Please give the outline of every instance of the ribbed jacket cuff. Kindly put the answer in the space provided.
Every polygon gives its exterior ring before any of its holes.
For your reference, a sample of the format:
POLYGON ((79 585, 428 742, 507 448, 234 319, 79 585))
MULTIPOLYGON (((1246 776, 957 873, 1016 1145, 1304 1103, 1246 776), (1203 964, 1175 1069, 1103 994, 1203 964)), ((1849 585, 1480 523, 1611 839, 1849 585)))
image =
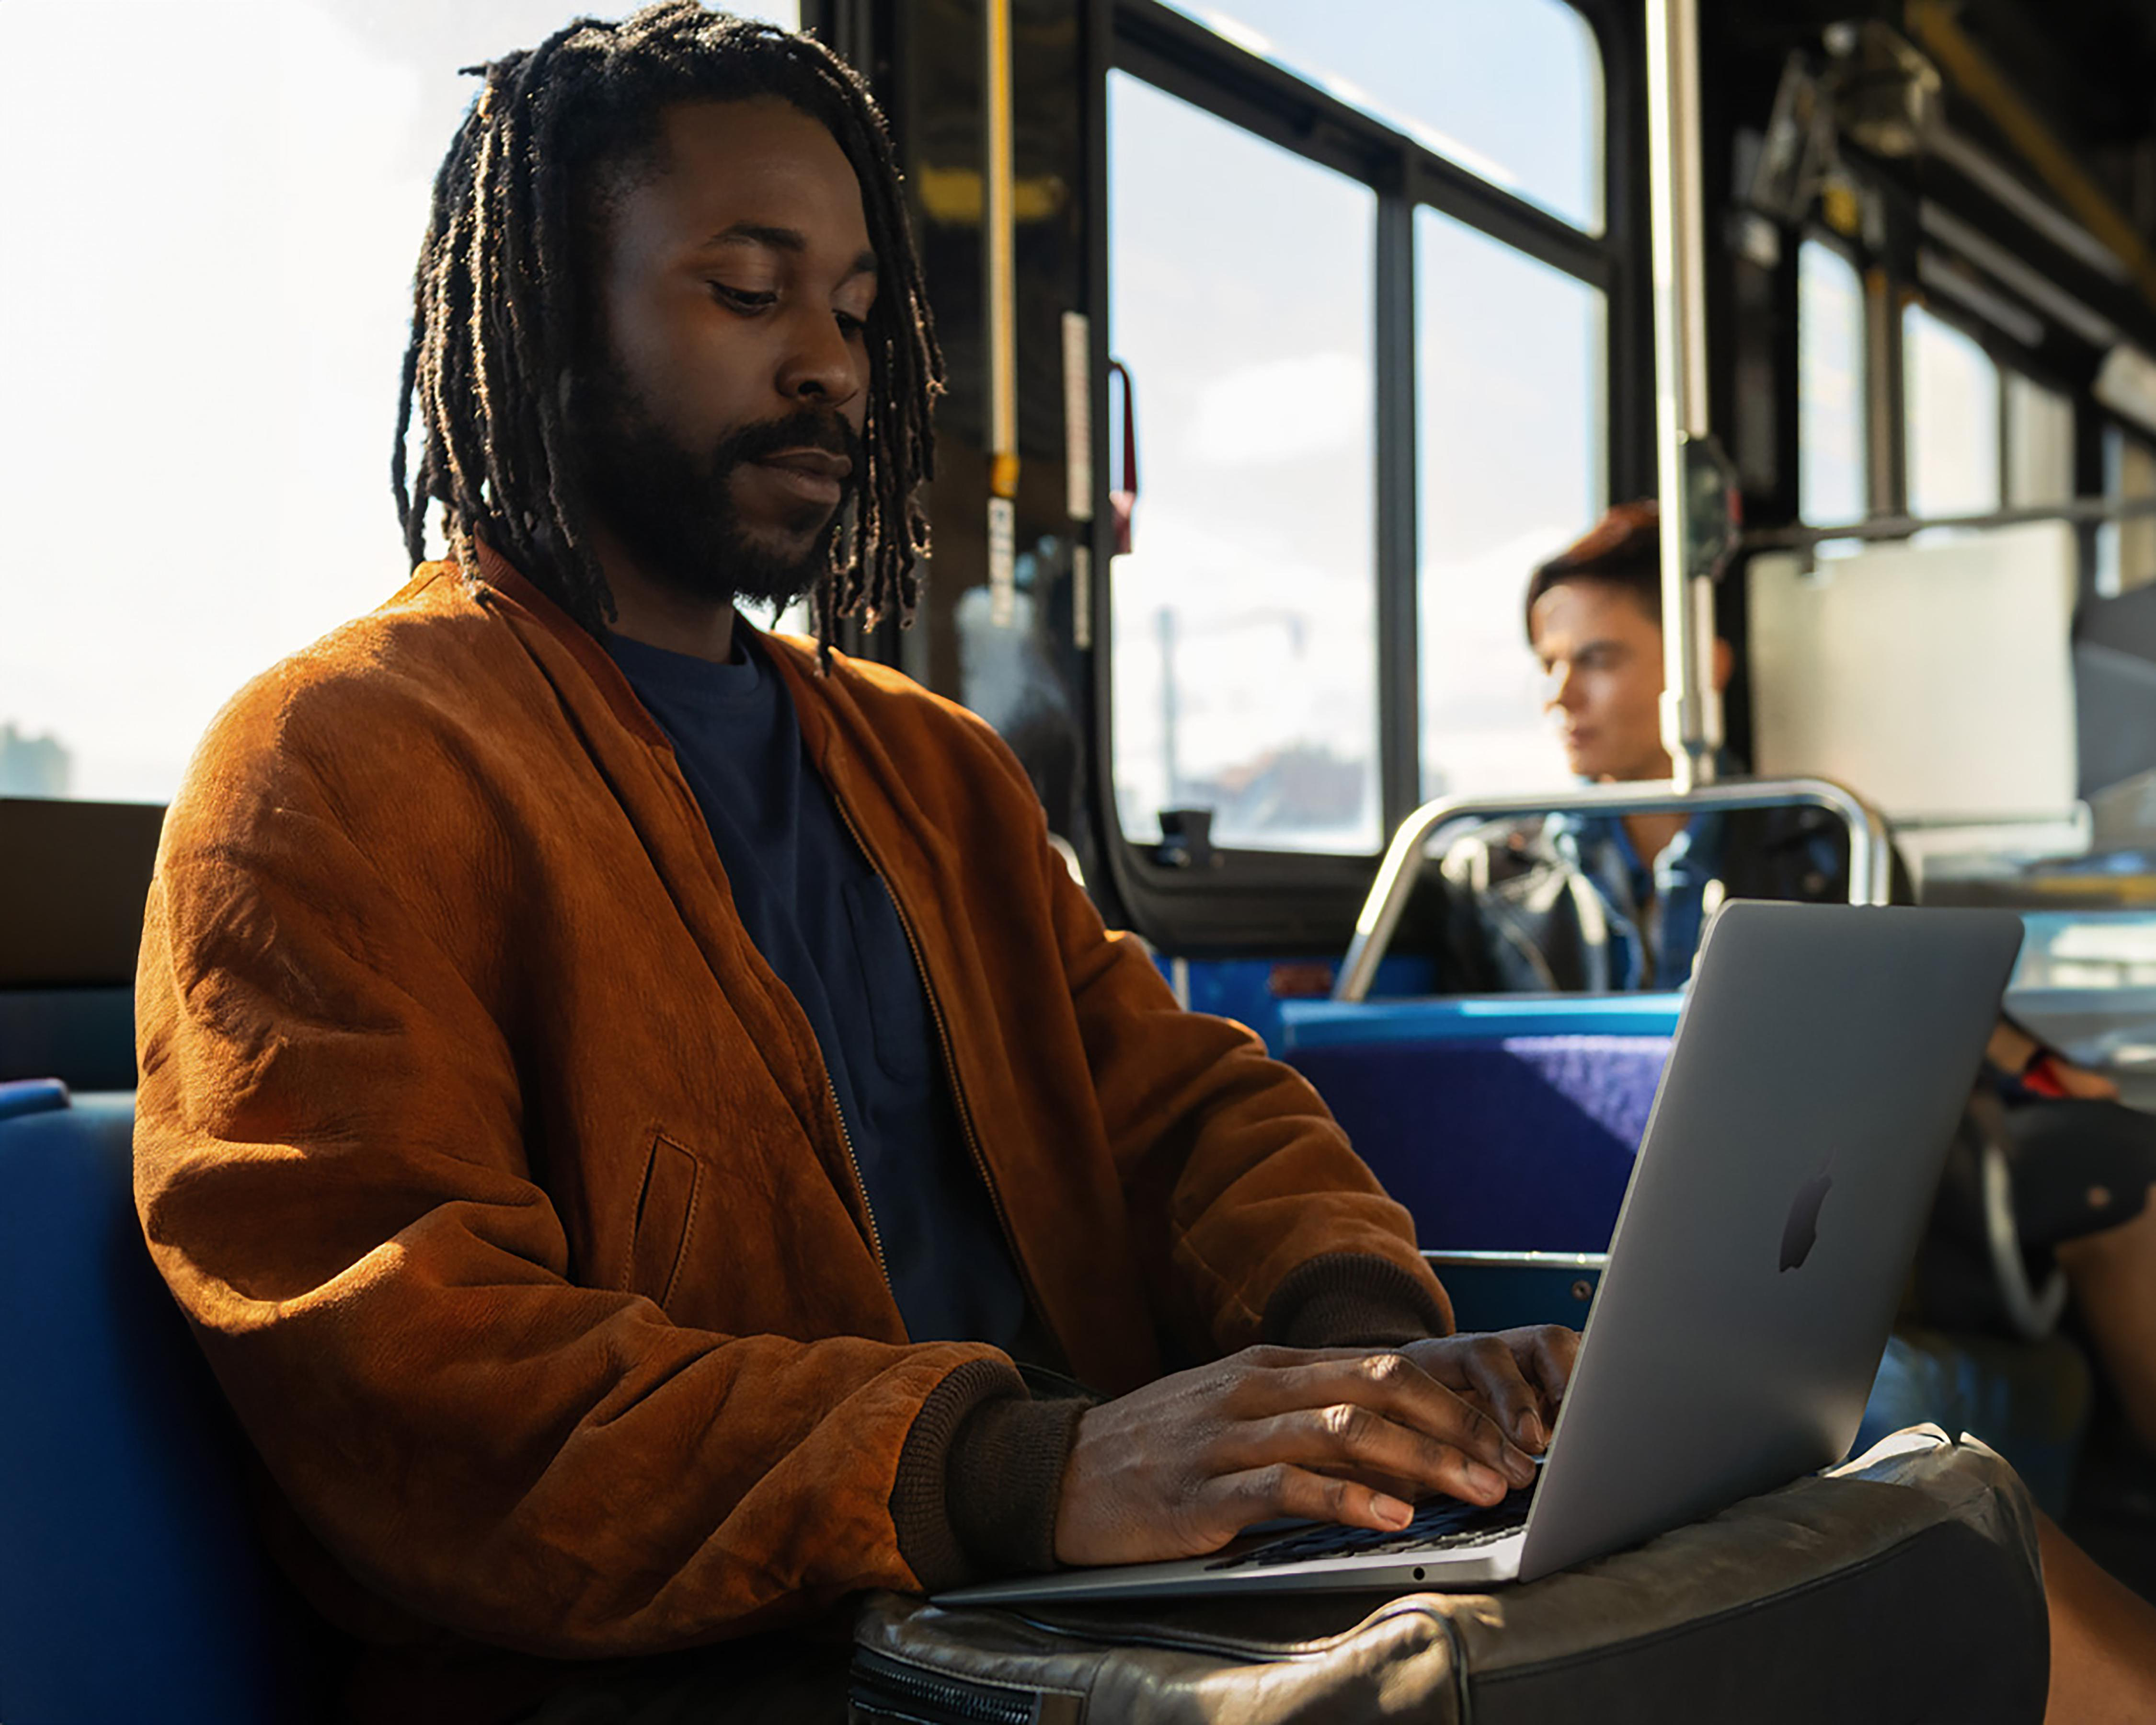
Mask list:
POLYGON ((1306 1260, 1283 1281, 1268 1301, 1261 1331, 1269 1342, 1293 1348, 1393 1347, 1449 1332, 1450 1326, 1428 1287, 1407 1269, 1383 1257, 1335 1252, 1306 1260))
POLYGON ((962 1549, 982 1573, 991 1574, 1040 1573, 1055 1568, 1055 1534, 1064 1471, 1079 1419, 1092 1404, 1081 1398, 1052 1400, 998 1399, 978 1407, 963 1425, 951 1453, 946 1487, 950 1519, 962 1549))
POLYGON ((1092 1403, 1084 1399, 1033 1400, 1011 1365, 984 1358, 962 1366, 942 1381, 923 1404, 901 1455, 890 1504, 901 1553, 926 1591, 933 1591, 982 1576, 1045 1571, 1055 1568, 1054 1535, 1063 1471, 1078 1419, 1092 1403))

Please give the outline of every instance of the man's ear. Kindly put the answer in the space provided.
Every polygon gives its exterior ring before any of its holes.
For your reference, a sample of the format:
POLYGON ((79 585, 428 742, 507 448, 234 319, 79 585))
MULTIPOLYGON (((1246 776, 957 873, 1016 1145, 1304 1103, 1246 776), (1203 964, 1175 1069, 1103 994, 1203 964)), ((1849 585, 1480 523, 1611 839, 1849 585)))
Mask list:
POLYGON ((1726 691, 1733 674, 1734 664, 1733 650, 1728 640, 1717 637, 1713 644, 1712 667, 1713 686, 1717 693, 1726 691))

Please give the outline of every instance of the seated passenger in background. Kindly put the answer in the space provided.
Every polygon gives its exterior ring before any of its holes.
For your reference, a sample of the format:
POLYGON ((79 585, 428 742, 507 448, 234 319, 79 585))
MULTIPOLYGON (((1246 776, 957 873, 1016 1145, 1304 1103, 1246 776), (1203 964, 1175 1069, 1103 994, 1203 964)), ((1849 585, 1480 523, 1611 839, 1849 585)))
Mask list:
POLYGON ((843 1712, 846 1597, 1034 1568, 1195 1555, 1281 1513, 1396 1530, 1422 1491, 1491 1502, 1532 1477, 1577 1339, 1561 1328, 1461 1338, 1411 1234, 1306 1084, 1238 1026, 1181 1011, 1140 945, 1108 932, 1053 849, 1025 773, 988 726, 892 671, 755 630, 733 607, 814 596, 826 641, 842 615, 911 613, 939 365, 886 131, 856 75, 815 41, 673 2, 493 63, 439 177, 405 377, 421 433, 403 526, 415 560, 436 504, 451 548, 388 602, 249 685, 216 720, 167 818, 140 965, 136 1198, 150 1247, 259 1455, 280 1554, 321 1608, 363 1645, 346 1709, 382 1721, 799 1715, 757 1685, 798 1669, 843 1712), (835 1625, 840 1645, 791 1656, 776 1631, 835 1625))
MULTIPOLYGON (((1460 993, 1671 989, 1686 983, 1705 922, 1725 896, 1846 902, 1849 835, 1840 819, 1814 808, 1620 816, 1558 814, 1537 820, 1491 823, 1450 845, 1443 860, 1449 906, 1445 987, 1460 993)), ((2025 1247, 2056 1252, 2129 1421, 2143 1445, 2156 1450, 2156 1120, 2117 1105, 2118 1088, 2107 1076, 2077 1067, 2010 1021, 2001 1020, 1988 1046, 1986 1083, 2003 1101, 2025 1247)), ((1667 779, 1672 767, 1660 728, 1664 670, 1658 510, 1652 500, 1616 506, 1584 537, 1535 570, 1525 595, 1527 637, 1548 680, 1546 698, 1570 767, 1582 779, 1603 783, 1667 779)), ((1714 643, 1715 684, 1725 687, 1732 665, 1729 643, 1714 643)), ((1912 896, 1897 858, 1894 896, 1912 896)), ((1932 1320, 1959 1325, 1962 1313, 1929 1312, 1932 1320)))
MULTIPOLYGON (((1451 993, 1675 989, 1686 982, 1703 923, 1725 896, 1846 902, 1849 835, 1839 819, 1814 808, 1611 816, 1569 814, 1487 824, 1450 845, 1443 863, 1452 916, 1445 985, 1451 993)), ((1527 637, 1548 678, 1546 701, 1571 769, 1584 780, 1604 783, 1667 779, 1672 763, 1662 742, 1660 703, 1664 681, 1658 507, 1652 500, 1616 506, 1585 536, 1533 572, 1525 600, 1527 637)), ((1726 687, 1733 660, 1728 643, 1717 640, 1713 655, 1715 687, 1726 687)))

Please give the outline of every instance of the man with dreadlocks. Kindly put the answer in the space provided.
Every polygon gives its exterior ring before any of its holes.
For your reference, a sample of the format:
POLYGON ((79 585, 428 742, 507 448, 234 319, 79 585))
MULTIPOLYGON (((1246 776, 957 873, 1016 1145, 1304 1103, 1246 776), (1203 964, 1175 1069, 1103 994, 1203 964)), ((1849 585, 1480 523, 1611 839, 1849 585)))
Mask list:
POLYGON ((615 25, 584 22, 494 64, 440 171, 418 273, 395 473, 413 560, 436 507, 449 551, 388 602, 248 687, 215 721, 167 821, 140 968, 138 1204, 151 1247, 254 1444, 282 1558, 326 1613, 366 1643, 347 1705, 360 1717, 488 1719, 658 1695, 677 1680, 752 1694, 743 1661, 865 1587, 927 1588, 1000 1571, 1197 1554, 1283 1512, 1395 1528, 1411 1488, 1491 1502, 1527 1478, 1573 1357, 1568 1331, 1460 1339, 1410 1235, 1306 1086, 1235 1025, 1180 1012, 1142 950, 1108 932, 1058 860, 1023 772, 988 726, 886 670, 829 651, 839 619, 911 612, 939 367, 886 134, 858 79, 814 41, 670 0, 615 25), (814 595, 821 653, 747 626, 733 605, 814 595), (693 1670, 647 1656, 714 1647, 693 1670))

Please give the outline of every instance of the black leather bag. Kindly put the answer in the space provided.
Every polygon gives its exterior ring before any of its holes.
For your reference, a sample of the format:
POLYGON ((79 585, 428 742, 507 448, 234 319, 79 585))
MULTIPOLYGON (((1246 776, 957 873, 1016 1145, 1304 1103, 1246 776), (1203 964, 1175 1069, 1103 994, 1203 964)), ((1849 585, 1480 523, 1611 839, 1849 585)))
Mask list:
POLYGON ((1414 1721, 1444 1725, 1657 1722, 2038 1722, 2045 1712, 2049 1630, 2031 1507, 2008 1466, 1978 1442, 1918 1427, 1829 1476, 1810 1477, 1629 1551, 1530 1584, 1476 1594, 1253 1595, 1167 1602, 948 1609, 896 1594, 871 1595, 857 1622, 849 1717, 864 1725, 1270 1725, 1414 1721))

